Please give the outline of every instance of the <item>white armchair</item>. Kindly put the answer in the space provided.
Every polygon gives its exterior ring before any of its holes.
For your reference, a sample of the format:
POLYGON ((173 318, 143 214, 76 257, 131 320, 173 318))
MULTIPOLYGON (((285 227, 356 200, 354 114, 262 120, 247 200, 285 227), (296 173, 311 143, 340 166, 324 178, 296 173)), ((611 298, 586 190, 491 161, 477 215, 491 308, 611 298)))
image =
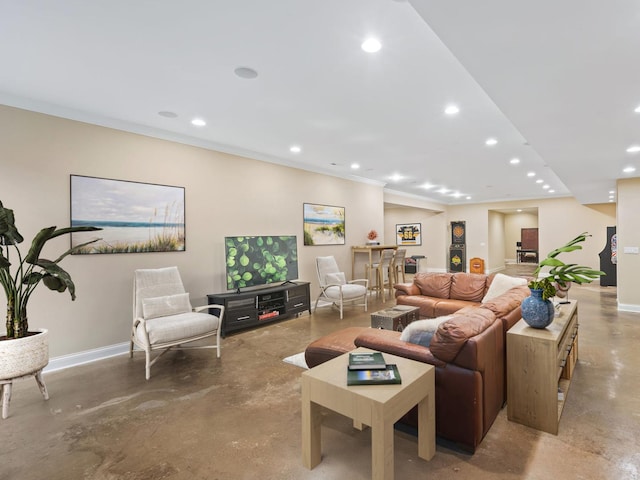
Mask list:
POLYGON ((133 287, 133 322, 130 345, 130 357, 133 357, 134 345, 143 350, 146 356, 146 379, 150 379, 150 368, 163 354, 173 347, 181 349, 198 348, 216 348, 218 359, 220 355, 220 340, 221 324, 224 313, 224 305, 208 305, 192 308, 189 298, 189 294, 185 292, 177 266, 157 269, 139 269, 135 271, 133 287), (183 344, 213 336, 217 337, 215 345, 191 346, 181 346, 183 344), (164 350, 157 356, 151 361, 151 350, 164 350), (216 311, 217 315, 199 312, 210 309, 216 311))
POLYGON ((367 303, 368 283, 368 279, 358 279, 347 282, 344 272, 340 271, 334 256, 316 257, 317 275, 321 291, 315 303, 314 312, 317 308, 320 300, 325 300, 330 302, 339 308, 340 314, 340 319, 343 319, 343 308, 346 303, 353 305, 364 306, 365 313, 367 310, 367 303), (360 299, 363 303, 355 303, 360 299))

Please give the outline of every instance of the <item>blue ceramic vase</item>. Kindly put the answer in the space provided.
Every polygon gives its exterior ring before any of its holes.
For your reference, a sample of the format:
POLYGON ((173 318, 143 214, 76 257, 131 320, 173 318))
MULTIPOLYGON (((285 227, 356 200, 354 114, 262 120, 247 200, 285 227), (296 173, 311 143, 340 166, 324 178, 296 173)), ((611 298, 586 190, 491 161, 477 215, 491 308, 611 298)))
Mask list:
POLYGON ((523 300, 521 304, 521 313, 522 317, 528 325, 534 328, 542 329, 551 324, 554 318, 554 310, 553 303, 549 300, 544 300, 542 297, 542 289, 530 289, 531 295, 523 300))

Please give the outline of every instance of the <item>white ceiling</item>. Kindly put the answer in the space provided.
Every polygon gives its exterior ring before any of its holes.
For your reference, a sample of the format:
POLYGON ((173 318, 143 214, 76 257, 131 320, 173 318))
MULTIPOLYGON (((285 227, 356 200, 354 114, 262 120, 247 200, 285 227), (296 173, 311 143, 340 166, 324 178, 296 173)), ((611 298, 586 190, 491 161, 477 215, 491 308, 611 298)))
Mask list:
POLYGON ((618 178, 640 173, 624 174, 623 167, 638 164, 640 153, 626 153, 628 146, 640 143, 640 79, 640 2, 583 0, 516 2, 508 0, 317 0, 135 0, 88 1, 84 0, 0 0, 0 103, 175 140, 319 172, 386 185, 386 189, 451 204, 574 195, 581 203, 605 203, 618 178), (382 50, 372 55, 359 47, 370 34, 382 41, 382 50), (251 67, 260 74, 254 79, 242 79, 233 73, 237 67, 251 67), (458 105, 461 113, 451 117, 442 112, 449 103, 458 105), (189 123, 196 116, 208 121, 204 128, 189 123), (554 193, 548 193, 534 181, 541 177, 554 193), (176 112, 177 118, 160 117, 159 111, 176 112), (491 148, 483 143, 491 136, 499 142, 491 148), (298 155, 288 151, 293 144, 303 147, 298 155), (511 158, 520 158, 520 165, 510 165, 511 158), (444 195, 436 191, 443 187, 451 190, 444 195))

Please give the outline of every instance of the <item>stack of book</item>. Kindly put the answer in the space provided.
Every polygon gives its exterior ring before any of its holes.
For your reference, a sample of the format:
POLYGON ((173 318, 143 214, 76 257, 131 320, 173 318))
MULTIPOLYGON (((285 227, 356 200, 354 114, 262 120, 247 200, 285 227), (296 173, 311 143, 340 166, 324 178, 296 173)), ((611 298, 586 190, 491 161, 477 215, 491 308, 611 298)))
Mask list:
POLYGON ((356 353, 349 353, 349 362, 347 374, 347 385, 366 385, 389 384, 401 384, 401 379, 396 364, 386 364, 382 352, 358 352, 356 353))

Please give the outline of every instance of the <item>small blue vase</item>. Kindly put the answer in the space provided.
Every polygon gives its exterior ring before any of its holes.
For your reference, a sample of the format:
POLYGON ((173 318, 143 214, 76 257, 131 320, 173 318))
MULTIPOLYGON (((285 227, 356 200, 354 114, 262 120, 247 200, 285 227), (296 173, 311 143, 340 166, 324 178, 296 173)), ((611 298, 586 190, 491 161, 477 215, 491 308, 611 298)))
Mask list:
POLYGON ((542 289, 530 289, 531 295, 523 300, 521 304, 521 313, 522 317, 528 325, 534 328, 542 329, 551 324, 554 318, 554 310, 553 303, 549 300, 544 300, 542 297, 542 289))

